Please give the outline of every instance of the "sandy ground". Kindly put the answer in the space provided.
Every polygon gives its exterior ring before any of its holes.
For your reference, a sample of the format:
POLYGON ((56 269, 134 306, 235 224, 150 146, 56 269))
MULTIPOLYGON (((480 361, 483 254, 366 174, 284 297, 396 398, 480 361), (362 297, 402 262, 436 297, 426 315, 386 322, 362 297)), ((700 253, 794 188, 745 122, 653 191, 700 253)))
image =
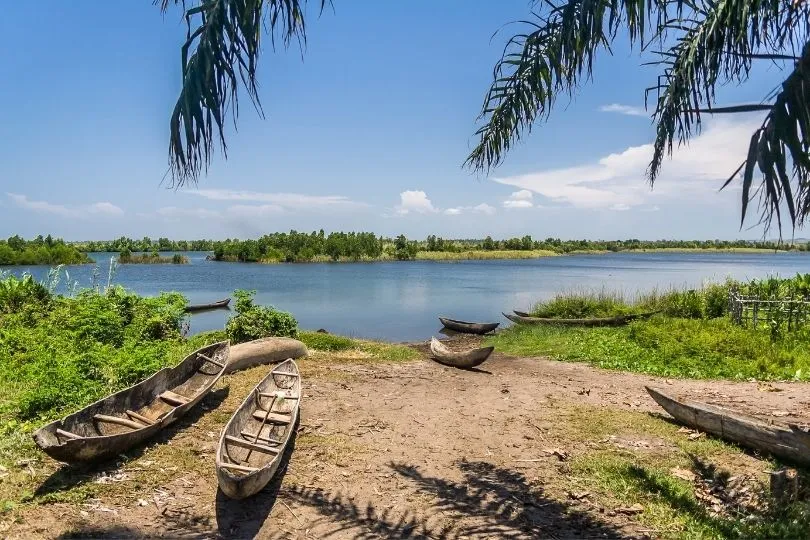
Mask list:
MULTIPOLYGON (((647 536, 648 532, 630 517, 568 499, 563 483, 554 481, 566 475, 566 456, 579 452, 581 443, 566 445, 563 425, 571 407, 596 407, 658 413, 659 409, 644 391, 644 385, 655 385, 677 393, 750 410, 775 411, 788 419, 810 418, 810 396, 805 385, 682 381, 597 370, 586 365, 495 355, 477 371, 461 371, 426 360, 403 363, 337 363, 305 372, 302 418, 295 442, 285 457, 286 465, 273 483, 259 495, 245 501, 230 501, 218 491, 213 466, 218 430, 245 394, 235 390, 237 380, 246 389, 260 379, 268 368, 257 368, 240 375, 204 401, 204 410, 172 427, 157 445, 192 450, 196 466, 165 475, 171 479, 159 487, 135 481, 139 470, 160 465, 149 462, 149 451, 111 467, 105 474, 124 474, 119 490, 81 504, 61 502, 29 508, 4 532, 11 537, 57 537, 61 535, 125 537, 324 538, 455 537, 546 538, 647 536)), ((58 470, 39 489, 62 489, 55 480, 58 470)))

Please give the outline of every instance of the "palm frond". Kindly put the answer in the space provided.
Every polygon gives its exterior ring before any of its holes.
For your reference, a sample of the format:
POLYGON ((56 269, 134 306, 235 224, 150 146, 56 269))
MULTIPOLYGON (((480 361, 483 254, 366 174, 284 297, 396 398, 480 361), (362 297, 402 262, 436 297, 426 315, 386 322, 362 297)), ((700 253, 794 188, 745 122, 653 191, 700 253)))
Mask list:
POLYGON ((667 5, 677 5, 679 10, 687 0, 569 0, 557 4, 547 0, 542 11, 533 13, 534 20, 522 22, 528 32, 515 35, 507 42, 502 56, 494 68, 492 84, 485 98, 479 119, 484 119, 486 123, 475 133, 479 141, 463 164, 477 171, 488 171, 497 166, 514 143, 531 130, 534 123, 550 113, 558 94, 565 93, 571 96, 581 82, 591 77, 594 58, 599 50, 608 50, 619 29, 626 29, 632 42, 643 42, 645 33, 649 26, 648 17, 655 14, 659 17, 665 17, 667 5))
MULTIPOLYGON (((224 127, 225 117, 231 112, 235 121, 238 112, 238 89, 241 82, 258 111, 262 115, 257 86, 257 64, 261 49, 261 38, 265 30, 270 35, 273 46, 278 35, 285 47, 295 41, 303 47, 306 37, 304 15, 306 0, 201 0, 189 8, 184 0, 155 0, 164 12, 174 5, 182 5, 187 25, 187 39, 181 50, 182 88, 170 119, 170 136, 169 159, 172 184, 177 187, 189 182, 195 182, 210 163, 215 140, 219 141, 223 153, 227 155, 224 127)), ((322 10, 327 0, 320 0, 322 10)))

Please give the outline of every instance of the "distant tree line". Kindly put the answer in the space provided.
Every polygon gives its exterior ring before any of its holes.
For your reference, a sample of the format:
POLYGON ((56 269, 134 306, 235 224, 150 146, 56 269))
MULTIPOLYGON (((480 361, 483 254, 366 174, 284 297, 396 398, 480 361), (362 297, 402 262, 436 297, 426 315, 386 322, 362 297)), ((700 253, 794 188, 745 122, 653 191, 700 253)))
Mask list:
POLYGON ((0 240, 0 265, 31 265, 46 264, 50 265, 67 264, 80 264, 92 262, 90 258, 72 245, 68 244, 61 239, 55 239, 50 235, 43 238, 41 235, 30 241, 16 235, 4 240, 0 240))
POLYGON ((323 259, 336 260, 345 259, 358 260, 379 258, 383 255, 384 240, 373 233, 363 232, 333 232, 328 235, 322 230, 308 234, 293 230, 288 233, 274 233, 263 236, 256 240, 229 240, 213 242, 214 259, 222 261, 261 262, 305 262, 323 259))
POLYGON ((128 251, 132 253, 138 252, 193 251, 213 251, 214 240, 196 240, 190 241, 184 240, 174 241, 162 237, 154 240, 147 236, 139 240, 122 236, 118 239, 107 241, 87 241, 73 243, 77 248, 85 252, 120 252, 128 251))

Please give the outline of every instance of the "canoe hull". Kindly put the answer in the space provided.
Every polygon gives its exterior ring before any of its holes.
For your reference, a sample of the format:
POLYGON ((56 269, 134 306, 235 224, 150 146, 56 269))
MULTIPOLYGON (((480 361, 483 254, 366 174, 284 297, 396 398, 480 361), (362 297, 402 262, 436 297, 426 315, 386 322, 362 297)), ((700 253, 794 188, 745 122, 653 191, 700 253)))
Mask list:
POLYGON ((456 352, 452 351, 436 339, 432 337, 430 347, 431 355, 434 360, 448 366, 465 369, 470 369, 476 367, 486 361, 494 350, 494 347, 490 347, 478 348, 463 352, 456 352))
POLYGON ((602 327, 621 326, 626 325, 633 321, 648 318, 660 312, 659 311, 637 314, 624 315, 615 317, 603 318, 584 318, 572 319, 532 317, 524 312, 515 311, 515 315, 503 313, 504 316, 515 324, 528 325, 547 325, 570 326, 597 327, 602 327))
POLYGON ((173 368, 164 368, 142 382, 106 397, 73 414, 42 427, 33 434, 34 442, 53 459, 69 463, 102 461, 114 457, 147 440, 182 416, 203 399, 223 374, 224 369, 213 365, 198 357, 200 353, 227 364, 229 343, 223 342, 210 345, 194 352, 173 368), (154 424, 138 429, 109 434, 100 432, 98 425, 93 419, 96 414, 109 415, 126 418, 125 410, 145 411, 161 392, 180 387, 193 391, 188 402, 176 407, 165 406, 165 412, 158 417, 154 424), (81 436, 76 439, 61 440, 57 433, 57 428, 81 436))
MULTIPOLYGON (((261 491, 272 479, 278 470, 299 420, 301 393, 301 381, 297 366, 293 360, 289 359, 276 367, 250 392, 226 425, 221 434, 216 457, 216 471, 219 487, 226 496, 233 499, 244 499, 261 491), (276 427, 270 427, 269 423, 262 428, 255 414, 257 410, 257 394, 271 392, 284 391, 286 395, 297 396, 297 399, 285 399, 279 407, 284 414, 289 415, 290 421, 284 426, 283 433, 279 435, 276 427), (261 463, 252 464, 245 448, 230 446, 226 437, 236 438, 248 442, 252 439, 243 436, 242 432, 260 433, 262 438, 272 437, 279 442, 274 446, 278 451, 272 459, 262 458, 262 454, 255 450, 251 452, 255 459, 259 459, 261 463), (242 461, 256 469, 246 474, 235 474, 222 465, 242 461), (290 386, 284 386, 279 383, 285 382, 284 372, 297 375, 290 386)), ((270 403, 267 398, 263 398, 263 405, 270 403)), ((280 410, 274 406, 273 411, 280 410)))
POLYGON ((706 432, 731 442, 756 450, 767 452, 782 459, 804 466, 810 466, 810 434, 793 425, 787 426, 776 424, 723 407, 685 399, 669 395, 657 389, 646 387, 647 393, 679 423, 698 430, 706 432))
POLYGON ((297 359, 306 356, 308 352, 306 345, 300 341, 295 339, 282 337, 270 337, 231 346, 230 357, 225 374, 259 365, 281 362, 289 358, 297 359))
POLYGON ((207 304, 192 304, 185 307, 184 310, 186 312, 194 312, 228 308, 231 299, 227 298, 222 300, 207 304))
POLYGON ((439 317, 440 322, 447 328, 460 333, 464 333, 480 335, 486 334, 493 331, 498 327, 500 323, 475 323, 439 317))

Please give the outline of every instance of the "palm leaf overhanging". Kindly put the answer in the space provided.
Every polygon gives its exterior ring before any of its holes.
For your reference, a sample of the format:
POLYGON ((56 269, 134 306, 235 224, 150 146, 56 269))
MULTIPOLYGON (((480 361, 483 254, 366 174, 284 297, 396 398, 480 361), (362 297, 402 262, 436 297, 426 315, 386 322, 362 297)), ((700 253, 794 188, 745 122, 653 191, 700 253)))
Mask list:
MULTIPOLYGON (((230 110, 234 118, 238 115, 237 96, 240 80, 260 115, 261 108, 257 87, 257 63, 261 50, 261 37, 266 32, 270 36, 273 47, 278 36, 286 48, 295 41, 302 47, 306 40, 304 13, 306 0, 201 0, 188 3, 184 0, 156 0, 164 14, 172 5, 181 5, 184 11, 187 28, 187 39, 181 50, 182 87, 170 120, 170 138, 169 161, 173 185, 178 187, 188 182, 194 182, 210 162, 215 140, 219 140, 223 153, 227 153, 224 134, 224 121, 230 110)), ((322 10, 327 0, 320 0, 322 10)))
POLYGON ((485 98, 481 114, 484 124, 476 133, 479 140, 464 164, 477 171, 488 172, 499 164, 512 145, 550 114, 558 94, 572 96, 580 84, 589 80, 597 53, 607 51, 620 31, 627 32, 632 46, 646 51, 656 44, 661 50, 653 51, 663 71, 656 85, 647 91, 655 96, 653 117, 658 129, 647 177, 652 184, 657 178, 664 158, 672 152, 674 139, 683 144, 700 129, 701 114, 768 111, 764 123, 752 136, 747 157, 723 187, 740 176, 742 180, 742 221, 750 199, 758 193, 766 231, 775 217, 781 232, 783 212, 786 208, 791 226, 802 225, 810 212, 810 5, 807 0, 574 0, 556 2, 536 2, 532 20, 522 22, 527 31, 510 38, 493 73, 493 83, 485 98), (761 103, 723 107, 715 106, 715 88, 728 82, 743 83, 748 79, 755 61, 769 61, 788 73, 781 86, 761 103))

